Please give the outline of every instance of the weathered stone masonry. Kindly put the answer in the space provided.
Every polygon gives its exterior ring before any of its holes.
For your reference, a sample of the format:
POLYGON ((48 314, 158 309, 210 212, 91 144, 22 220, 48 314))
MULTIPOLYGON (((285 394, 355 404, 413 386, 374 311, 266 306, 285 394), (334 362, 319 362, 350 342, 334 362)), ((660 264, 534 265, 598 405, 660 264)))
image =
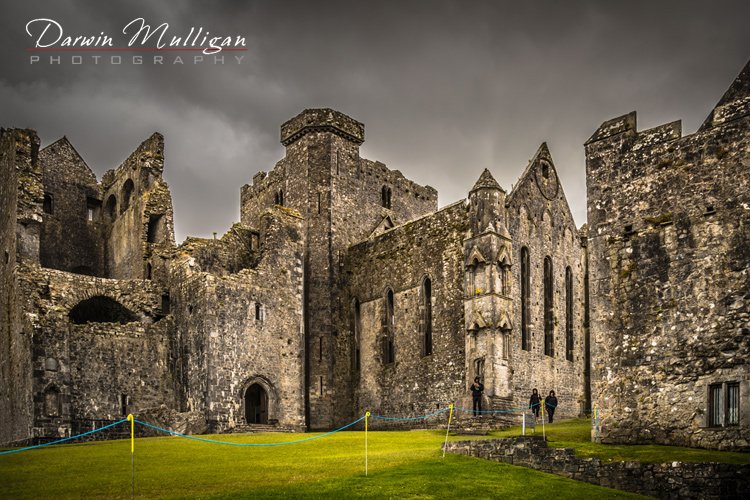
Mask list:
POLYGON ((750 432, 750 254, 750 90, 750 68, 748 64, 700 129, 692 135, 682 136, 680 121, 638 132, 635 112, 604 123, 586 144, 592 325, 592 374, 595 396, 602 409, 601 439, 605 442, 653 442, 728 449, 747 449, 750 432))
POLYGON ((0 262, 0 362, 0 442, 47 439, 102 425, 130 411, 213 431, 241 430, 260 424, 296 429, 329 429, 353 420, 369 410, 382 415, 419 416, 453 403, 470 408, 469 384, 476 375, 485 381, 485 409, 504 410, 526 406, 532 388, 557 391, 560 417, 580 415, 596 403, 601 409, 601 439, 608 442, 658 442, 745 450, 750 413, 748 279, 750 70, 746 67, 697 133, 682 138, 678 122, 638 132, 634 113, 605 122, 586 144, 589 224, 577 230, 547 145, 542 143, 509 193, 485 170, 465 199, 438 210, 436 190, 410 181, 398 171, 359 156, 365 125, 331 109, 307 109, 280 127, 285 156, 269 172, 259 171, 241 190, 241 220, 219 239, 190 238, 175 246, 171 195, 163 177, 163 137, 155 133, 100 182, 65 137, 41 150, 34 131, 9 129, 0 131, 0 262))

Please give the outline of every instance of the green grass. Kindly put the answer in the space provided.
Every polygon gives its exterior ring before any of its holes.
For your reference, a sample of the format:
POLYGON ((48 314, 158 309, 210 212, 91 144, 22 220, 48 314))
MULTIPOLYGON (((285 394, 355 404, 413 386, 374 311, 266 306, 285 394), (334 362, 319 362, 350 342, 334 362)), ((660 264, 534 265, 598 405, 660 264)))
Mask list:
MULTIPOLYGON (((686 462, 718 462, 736 464, 750 464, 750 453, 717 451, 685 447, 652 445, 617 445, 592 443, 590 439, 591 424, 589 420, 584 418, 560 421, 545 426, 547 439, 550 446, 561 448, 574 448, 578 457, 595 457, 607 461, 623 461, 634 460, 653 463, 681 461, 686 462)), ((521 435, 521 426, 492 432, 489 437, 512 437, 521 435)), ((536 435, 542 435, 542 429, 539 424, 536 429, 536 435)))
MULTIPOLYGON (((445 434, 439 431, 369 432, 369 476, 364 476, 364 432, 340 432, 319 440, 289 446, 244 448, 214 445, 170 437, 136 439, 136 496, 147 498, 201 497, 206 498, 315 498, 448 498, 548 497, 567 498, 605 497, 610 498, 639 498, 635 495, 603 488, 532 470, 463 456, 447 455, 443 460, 440 449, 445 434)), ((0 498, 98 497, 121 498, 130 497, 130 441, 122 440, 44 448, 0 457, 0 498)), ((299 434, 222 435, 216 438, 238 442, 276 442, 299 439, 299 434)))

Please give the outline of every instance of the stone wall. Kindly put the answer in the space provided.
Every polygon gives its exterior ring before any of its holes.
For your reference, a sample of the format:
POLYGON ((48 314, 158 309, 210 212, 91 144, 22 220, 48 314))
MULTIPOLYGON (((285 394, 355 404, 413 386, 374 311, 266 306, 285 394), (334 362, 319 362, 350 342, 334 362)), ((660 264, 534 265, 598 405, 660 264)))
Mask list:
MULTIPOLYGON (((350 248, 342 274, 347 284, 347 298, 339 320, 341 349, 347 354, 339 362, 353 368, 354 406, 357 416, 368 410, 380 415, 393 416, 418 416, 433 412, 466 396, 464 360, 465 336, 463 321, 463 240, 469 224, 465 202, 458 202, 443 209, 387 231, 350 248), (432 352, 428 356, 423 352, 421 321, 422 286, 427 276, 432 282, 432 352), (394 325, 393 339, 395 359, 390 363, 385 362, 383 348, 386 293, 389 289, 393 291, 394 325), (354 300, 359 302, 359 325, 355 327, 354 300), (360 367, 356 369, 355 351, 359 349, 360 367), (359 330, 357 343, 354 328, 359 330)), ((380 421, 372 421, 374 427, 385 425, 380 421)))
POLYGON ((514 302, 511 353, 513 371, 511 384, 515 407, 528 405, 532 389, 537 388, 542 398, 555 389, 559 407, 556 414, 562 418, 578 416, 591 405, 586 396, 586 388, 589 382, 585 375, 588 360, 584 349, 587 335, 584 323, 585 302, 584 281, 586 271, 583 247, 547 145, 543 143, 530 162, 508 198, 508 228, 513 239, 512 294, 514 302), (544 261, 547 256, 552 260, 552 311, 553 355, 545 355, 544 261), (523 332, 521 271, 524 248, 528 251, 530 284, 526 322, 528 344, 524 347, 521 339, 523 332), (572 316, 568 318, 567 304, 566 273, 569 267, 572 278, 572 316), (569 320, 572 331, 572 351, 567 353, 566 332, 569 320))
POLYGON ((739 465, 715 463, 642 463, 633 461, 605 463, 596 458, 576 458, 572 449, 549 448, 541 436, 532 436, 503 439, 459 441, 448 442, 446 450, 450 453, 466 455, 509 464, 527 467, 598 485, 660 498, 742 498, 750 488, 750 465, 739 465))
POLYGON ((43 193, 41 186, 41 170, 38 164, 39 140, 35 132, 29 130, 9 129, 0 129, 0 223, 0 443, 22 440, 30 435, 32 422, 31 359, 30 333, 28 329, 17 280, 17 262, 23 259, 38 258, 38 229, 41 222, 41 205, 43 193), (36 236, 36 253, 30 241, 36 236))
POLYGON ((160 134, 154 133, 135 150, 117 169, 108 171, 102 179, 103 218, 106 222, 105 237, 106 242, 105 255, 106 275, 111 278, 126 279, 147 277, 149 269, 147 263, 159 268, 160 260, 149 260, 153 256, 154 244, 173 246, 174 242, 171 198, 167 186, 162 177, 164 158, 164 139, 160 134))
POLYGON ((132 412, 166 403, 175 407, 173 367, 170 351, 171 318, 165 310, 160 290, 150 282, 141 280, 113 280, 79 275, 30 265, 19 269, 19 291, 24 300, 23 308, 28 314, 32 336, 30 375, 34 378, 30 392, 34 401, 33 438, 70 436, 73 428, 90 428, 92 422, 116 420, 132 412), (91 301, 103 299, 124 308, 127 318, 86 317, 94 309, 87 309, 81 317, 75 315, 91 301))
POLYGON ((750 68, 749 64, 695 135, 682 136, 679 121, 638 132, 635 112, 604 123, 586 144, 591 294, 594 397, 602 410, 602 442, 652 442, 725 449, 748 449, 750 426, 750 373, 747 362, 750 355, 750 167, 750 68), (739 385, 739 413, 733 423, 728 412, 729 383, 739 385), (714 383, 720 393, 718 422, 711 422, 708 395, 714 383))
POLYGON ((237 224, 220 240, 190 239, 178 248, 171 281, 172 310, 175 316, 174 351, 178 359, 176 370, 181 392, 180 410, 203 412, 212 432, 227 431, 246 424, 246 391, 255 384, 263 388, 268 398, 267 421, 296 429, 304 429, 304 339, 302 327, 303 244, 302 219, 289 209, 277 208, 262 214, 257 231, 237 224))
POLYGON ((39 157, 42 168, 45 200, 43 206, 43 221, 40 242, 40 260, 43 267, 96 276, 104 277, 104 252, 103 235, 104 225, 101 219, 101 191, 95 175, 67 139, 64 137, 41 150, 39 157))

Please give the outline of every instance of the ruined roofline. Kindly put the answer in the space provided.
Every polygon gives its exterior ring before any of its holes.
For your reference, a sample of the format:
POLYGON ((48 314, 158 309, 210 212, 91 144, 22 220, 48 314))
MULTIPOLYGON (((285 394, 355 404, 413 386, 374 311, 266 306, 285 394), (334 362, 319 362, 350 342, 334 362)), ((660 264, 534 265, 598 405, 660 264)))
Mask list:
MULTIPOLYGON (((116 168, 107 170, 102 178, 102 185, 106 188, 118 178, 133 165, 133 163, 138 161, 138 155, 146 151, 158 149, 161 153, 161 158, 159 158, 163 163, 163 158, 164 136, 160 133, 155 131, 146 139, 141 142, 116 168)), ((164 182, 162 178, 161 182, 164 182)))
POLYGON ((737 77, 733 81, 717 103, 713 108, 698 130, 701 131, 711 127, 715 122, 717 111, 726 106, 741 100, 750 98, 750 58, 737 77))
POLYGON ((149 148, 145 145, 151 146, 156 139, 158 146, 163 148, 164 138, 162 134, 158 132, 153 132, 150 136, 139 144, 137 148, 130 153, 115 169, 108 169, 102 176, 101 181, 88 164, 84 158, 71 142, 65 135, 56 140, 39 150, 40 153, 57 144, 63 142, 70 146, 70 147, 89 171, 96 182, 104 187, 105 182, 105 178, 110 176, 108 174, 112 175, 116 178, 122 170, 126 169, 129 165, 130 160, 138 153, 140 153, 149 148))
POLYGON ((627 114, 605 121, 589 139, 584 144, 585 148, 591 145, 618 135, 625 134, 630 135, 640 142, 644 142, 654 144, 674 140, 688 138, 706 131, 700 129, 692 134, 683 135, 681 120, 676 120, 642 130, 638 130, 637 123, 637 112, 633 111, 627 114))
POLYGON ((39 150, 39 154, 59 143, 66 143, 72 150, 92 175, 95 181, 98 183, 100 182, 97 177, 95 173, 88 164, 84 158, 69 139, 64 134, 63 136, 44 147, 39 150))
POLYGON ((748 60, 739 75, 735 78, 699 128, 692 134, 682 135, 681 120, 669 122, 641 131, 637 127, 637 112, 635 111, 607 120, 601 124, 588 140, 584 143, 586 147, 600 141, 625 133, 634 135, 639 141, 644 140, 654 143, 690 137, 707 131, 714 127, 738 120, 750 115, 750 60, 748 60))
POLYGON ((459 205, 467 205, 467 199, 461 199, 432 212, 429 212, 418 217, 410 220, 403 223, 387 229, 383 232, 354 243, 348 247, 350 249, 364 244, 371 243, 389 234, 398 229, 405 228, 412 224, 419 222, 453 208, 459 205))
MULTIPOLYGON (((182 243, 175 246, 175 251, 185 251, 189 249, 191 244, 198 244, 215 241, 221 241, 233 232, 239 229, 248 231, 258 235, 261 235, 261 230, 257 228, 247 225, 241 222, 235 222, 219 237, 214 238, 212 237, 186 236, 182 243)), ((266 208, 261 214, 261 218, 266 215, 273 215, 278 214, 298 219, 304 219, 304 217, 296 210, 289 207, 277 206, 266 208)))
POLYGON ((307 134, 315 132, 328 132, 333 133, 358 145, 364 143, 364 124, 338 111, 328 108, 311 108, 303 111, 281 125, 280 134, 280 141, 282 145, 289 146, 307 134))

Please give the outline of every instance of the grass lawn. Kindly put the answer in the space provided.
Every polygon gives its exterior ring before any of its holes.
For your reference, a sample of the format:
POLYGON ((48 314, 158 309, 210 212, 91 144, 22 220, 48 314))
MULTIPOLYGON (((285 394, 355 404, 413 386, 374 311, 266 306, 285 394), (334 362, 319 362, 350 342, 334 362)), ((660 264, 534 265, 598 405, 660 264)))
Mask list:
MULTIPOLYGON (((635 460, 643 462, 671 462, 675 461, 690 462, 717 462, 737 464, 750 464, 750 453, 738 452, 726 452, 674 446, 646 445, 616 445, 591 443, 590 438, 591 422, 584 418, 556 422, 545 426, 547 439, 550 446, 561 448, 574 448, 577 456, 584 457, 595 457, 609 461, 618 461, 635 460)), ((512 437, 521 435, 521 426, 492 432, 489 437, 512 437)), ((536 434, 541 435, 542 431, 541 424, 536 427, 536 434)))
MULTIPOLYGON (((136 496, 169 498, 190 497, 217 498, 287 497, 454 498, 544 497, 565 498, 638 498, 637 496, 526 469, 462 456, 441 456, 440 446, 444 438, 443 431, 369 432, 369 476, 364 476, 364 433, 360 431, 342 432, 314 441, 289 446, 240 448, 196 442, 176 437, 136 439, 136 496)), ((0 456, 0 498, 99 497, 113 498, 130 496, 130 441, 115 441, 57 446, 0 456)), ((276 442, 300 439, 311 435, 289 434, 256 434, 248 435, 215 436, 216 439, 244 442, 276 442)))

